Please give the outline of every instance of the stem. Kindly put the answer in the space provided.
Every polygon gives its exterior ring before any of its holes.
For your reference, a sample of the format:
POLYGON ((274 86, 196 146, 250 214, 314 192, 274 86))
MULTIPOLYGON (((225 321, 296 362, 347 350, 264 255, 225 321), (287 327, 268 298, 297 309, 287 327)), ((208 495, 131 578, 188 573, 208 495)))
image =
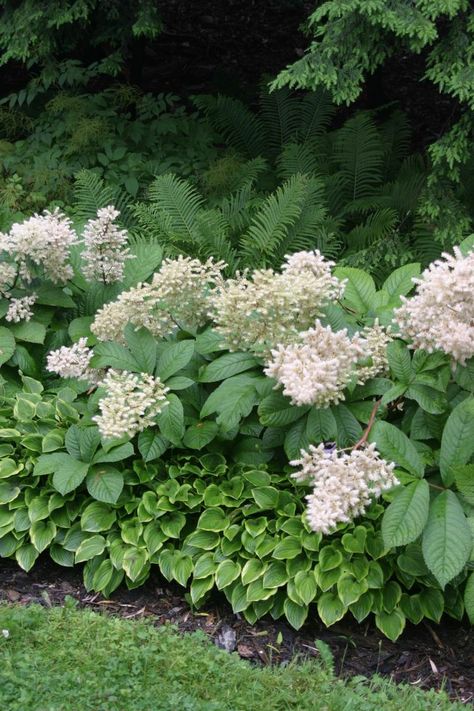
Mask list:
POLYGON ((381 398, 375 402, 372 410, 370 416, 367 426, 362 436, 356 444, 352 448, 353 450, 357 449, 366 443, 368 437, 373 426, 377 412, 381 404, 382 400, 381 398))

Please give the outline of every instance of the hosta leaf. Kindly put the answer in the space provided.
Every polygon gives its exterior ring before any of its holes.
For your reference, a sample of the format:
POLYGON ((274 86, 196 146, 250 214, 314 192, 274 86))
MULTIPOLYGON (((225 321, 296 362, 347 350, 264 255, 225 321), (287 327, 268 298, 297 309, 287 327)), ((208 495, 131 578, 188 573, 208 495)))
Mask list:
POLYGON ((467 463, 474 452, 474 398, 469 398, 459 403, 453 410, 448 418, 444 428, 441 441, 440 460, 440 469, 444 484, 448 486, 453 484, 455 473, 455 468, 459 466, 467 463))
POLYGON ((395 641, 402 633, 405 627, 406 621, 405 616, 401 610, 396 609, 389 613, 382 611, 375 616, 376 625, 380 631, 392 641, 395 641))
POLYGON ((317 606, 318 614, 325 626, 330 626, 341 619, 344 615, 347 609, 339 598, 337 594, 330 592, 324 592, 318 600, 317 606))
POLYGON ((55 524, 51 521, 38 521, 33 523, 30 529, 30 538, 32 543, 38 552, 40 553, 46 549, 54 538, 57 531, 55 524))
POLYGON ((304 605, 300 605, 287 598, 284 603, 284 612, 287 619, 291 626, 296 629, 300 629, 306 620, 308 613, 308 606, 304 605))
POLYGON ((104 551, 106 542, 104 537, 100 535, 96 535, 85 539, 82 542, 77 549, 75 559, 77 563, 87 561, 99 555, 104 551))
POLYGON ((459 501, 455 493, 448 490, 440 493, 430 506, 428 521, 423 534, 422 544, 423 556, 427 566, 443 588, 451 580, 462 570, 469 559, 473 544, 471 530, 459 501))
POLYGON ((122 565, 125 572, 130 579, 130 580, 135 581, 140 578, 144 570, 148 560, 148 555, 146 550, 133 547, 129 547, 125 552, 123 558, 122 565))
POLYGON ((425 479, 411 483, 395 495, 394 499, 386 510, 382 522, 382 532, 386 547, 393 547, 405 545, 416 540, 421 534, 428 519, 429 505, 429 486, 425 479))
POLYGON ((39 551, 31 544, 27 544, 22 546, 15 551, 15 557, 19 566, 27 572, 32 568, 35 562, 39 555, 39 551))
POLYGON ((224 560, 219 565, 215 573, 216 585, 219 590, 223 589, 234 582, 239 577, 241 569, 240 565, 236 562, 231 560, 224 560))

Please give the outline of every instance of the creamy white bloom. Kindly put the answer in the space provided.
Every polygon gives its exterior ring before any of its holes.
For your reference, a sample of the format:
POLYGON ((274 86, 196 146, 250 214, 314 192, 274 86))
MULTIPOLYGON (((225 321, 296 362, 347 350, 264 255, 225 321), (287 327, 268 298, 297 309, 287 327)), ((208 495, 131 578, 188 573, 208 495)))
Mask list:
POLYGON ((323 409, 344 399, 343 391, 354 376, 357 361, 366 356, 365 343, 357 334, 351 339, 347 334, 347 329, 335 332, 328 326, 324 327, 317 319, 314 327, 300 334, 302 343, 279 346, 271 352, 271 359, 265 370, 266 375, 275 379, 279 385, 283 385, 283 393, 291 398, 292 405, 314 405, 323 409))
POLYGON ((5 317, 7 321, 12 322, 29 321, 33 315, 31 308, 36 301, 37 295, 33 293, 29 296, 18 298, 10 298, 8 310, 5 317))
POLYGON ((309 451, 301 451, 301 459, 289 463, 300 470, 291 475, 300 482, 307 482, 313 486, 313 492, 306 497, 307 503, 307 520, 312 530, 326 534, 330 533, 338 523, 346 523, 363 514, 373 499, 378 498, 381 494, 399 483, 393 473, 396 464, 381 459, 374 443, 360 449, 354 449, 350 452, 344 452, 321 444, 317 447, 310 445, 309 451))
POLYGON ((3 292, 4 295, 7 295, 9 290, 14 286, 15 280, 17 276, 17 268, 14 264, 10 264, 6 262, 0 262, 0 292, 3 292))
POLYGON ((176 260, 165 259, 159 271, 155 273, 152 282, 140 284, 126 292, 122 292, 116 301, 106 305, 97 312, 91 330, 101 340, 112 340, 123 342, 123 329, 129 322, 138 327, 146 326, 156 337, 163 337, 173 332, 178 326, 195 328, 205 323, 208 317, 211 293, 220 279, 221 272, 225 265, 223 262, 214 262, 212 258, 203 263, 196 259, 181 256, 176 260))
POLYGON ((133 258, 127 245, 127 230, 119 229, 114 222, 120 213, 115 207, 109 206, 98 210, 96 219, 88 220, 83 233, 84 249, 81 256, 84 263, 82 271, 86 279, 102 281, 104 283, 112 283, 123 279, 125 260, 133 258))
POLYGON ((89 368, 89 364, 94 352, 87 345, 87 338, 81 338, 70 347, 63 346, 49 353, 47 357, 47 370, 55 373, 64 378, 76 378, 93 383, 97 382, 99 371, 94 370, 89 368))
POLYGON ((132 436, 154 424, 154 419, 168 403, 165 396, 169 389, 159 379, 145 373, 137 374, 125 371, 121 372, 109 370, 101 384, 106 389, 106 395, 98 402, 101 413, 93 418, 99 428, 101 435, 106 438, 116 438, 126 435, 132 436))
POLYGON ((402 297, 403 304, 395 313, 395 320, 399 327, 403 337, 411 341, 410 347, 423 349, 430 353, 436 350, 442 351, 451 357, 453 361, 463 364, 474 355, 474 252, 470 252, 467 256, 463 256, 459 248, 455 246, 454 255, 443 253, 442 258, 432 263, 419 278, 412 280, 417 285, 416 294, 411 298, 402 297))
POLYGON ((27 264, 31 263, 42 268, 46 277, 56 283, 64 283, 72 276, 73 272, 69 259, 71 246, 78 242, 76 234, 71 225, 71 221, 57 208, 52 212, 46 211, 41 215, 36 214, 30 218, 20 223, 15 223, 8 234, 0 234, 0 252, 4 251, 18 263, 20 274, 24 282, 28 283, 31 279, 30 269, 27 264))
POLYGON ((332 275, 333 262, 325 260, 317 249, 313 252, 300 252, 286 257, 281 273, 276 273, 272 269, 256 270, 249 276, 247 271, 221 283, 220 288, 214 292, 210 315, 217 325, 215 330, 221 334, 230 350, 248 350, 267 357, 272 348, 300 341, 300 332, 311 327, 326 305, 342 295, 345 284, 332 275))
POLYGON ((362 330, 361 335, 363 342, 363 346, 366 352, 365 358, 370 360, 370 364, 366 365, 357 364, 357 376, 359 384, 363 384, 368 380, 377 376, 386 374, 388 371, 388 365, 387 346, 393 339, 390 329, 385 328, 379 324, 378 318, 371 327, 366 327, 362 330))

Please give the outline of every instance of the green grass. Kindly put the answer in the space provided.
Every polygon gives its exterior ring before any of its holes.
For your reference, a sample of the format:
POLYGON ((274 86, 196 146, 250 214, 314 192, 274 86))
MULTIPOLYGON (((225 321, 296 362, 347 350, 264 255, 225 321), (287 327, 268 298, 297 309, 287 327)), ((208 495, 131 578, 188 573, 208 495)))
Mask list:
POLYGON ((213 646, 202 634, 179 635, 168 627, 157 629, 145 622, 129 621, 76 609, 72 606, 47 610, 37 606, 25 607, 0 605, 0 707, 4 711, 218 711, 236 710, 281 711, 286 709, 320 711, 425 711, 464 709, 461 704, 450 704, 445 695, 434 692, 424 693, 406 686, 396 686, 379 678, 368 682, 358 678, 346 683, 333 677, 329 663, 293 663, 284 668, 255 668, 235 655, 229 655, 213 646), (1 631, 7 629, 7 638, 1 631))

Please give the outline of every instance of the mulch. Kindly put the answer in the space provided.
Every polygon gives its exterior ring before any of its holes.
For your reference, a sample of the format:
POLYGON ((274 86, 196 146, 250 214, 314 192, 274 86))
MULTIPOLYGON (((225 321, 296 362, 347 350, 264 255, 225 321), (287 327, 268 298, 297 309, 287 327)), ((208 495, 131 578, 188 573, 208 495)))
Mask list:
POLYGON ((222 595, 216 594, 200 611, 193 611, 185 599, 183 589, 168 583, 155 572, 145 585, 129 592, 123 585, 108 600, 96 593, 88 593, 83 586, 80 570, 61 568, 46 560, 40 560, 29 574, 25 573, 12 560, 0 559, 0 601, 26 605, 36 603, 48 607, 63 605, 66 595, 74 598, 79 606, 131 619, 149 618, 155 625, 172 624, 181 632, 203 631, 219 646, 259 665, 284 665, 294 658, 305 659, 320 655, 314 641, 320 639, 329 645, 334 656, 336 672, 344 677, 381 675, 390 677, 393 681, 407 683, 422 689, 443 688, 452 698, 469 704, 474 702, 474 629, 448 619, 439 625, 425 623, 416 627, 409 625, 400 639, 393 643, 382 636, 370 622, 359 625, 354 621, 343 621, 326 630, 315 618, 297 632, 283 621, 275 621, 268 617, 251 626, 238 614, 234 614, 222 595))

